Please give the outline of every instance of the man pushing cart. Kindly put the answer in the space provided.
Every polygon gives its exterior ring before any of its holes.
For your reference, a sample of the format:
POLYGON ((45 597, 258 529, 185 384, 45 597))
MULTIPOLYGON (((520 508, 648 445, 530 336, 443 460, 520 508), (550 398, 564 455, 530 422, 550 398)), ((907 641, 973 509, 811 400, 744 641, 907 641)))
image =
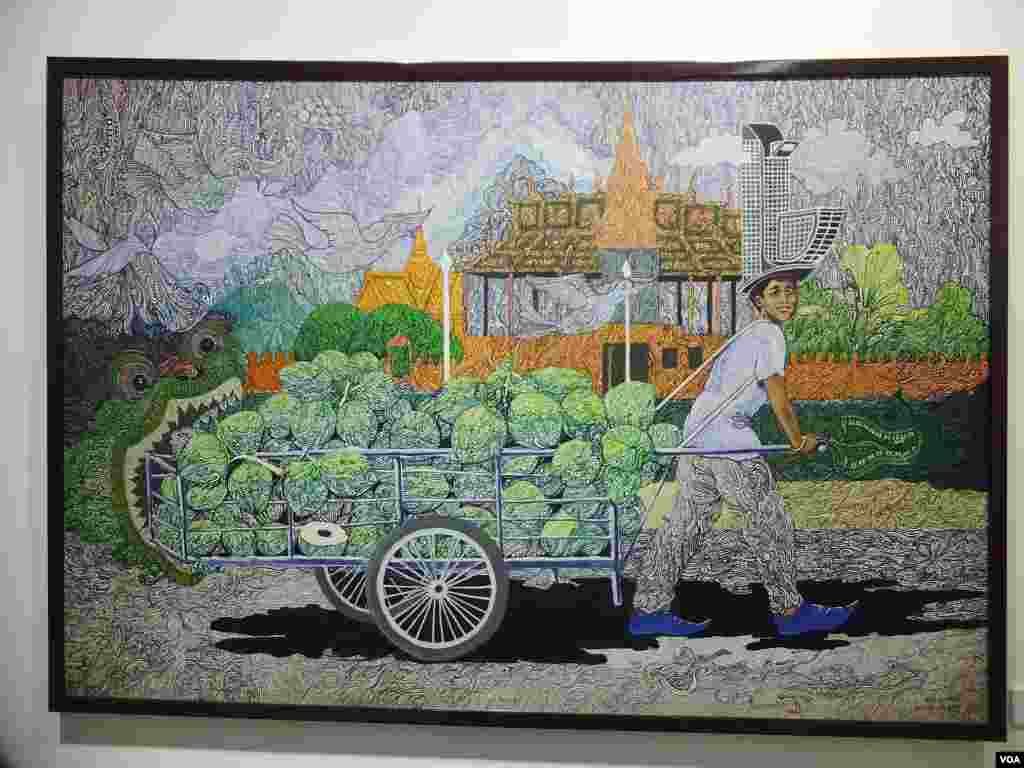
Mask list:
POLYGON ((683 448, 708 451, 680 454, 677 465, 678 492, 674 504, 639 561, 634 607, 628 626, 631 636, 694 636, 704 631, 711 621, 690 615, 684 597, 678 616, 671 609, 677 584, 687 563, 702 549, 724 499, 739 509, 744 520, 743 541, 752 553, 761 580, 768 593, 774 628, 781 637, 832 631, 846 623, 857 606, 827 607, 805 601, 796 588, 794 526, 763 455, 766 451, 752 428, 752 418, 763 405, 769 403, 793 450, 811 455, 820 443, 817 435, 802 432, 786 391, 785 368, 787 358, 783 324, 796 314, 800 282, 814 270, 812 266, 787 266, 769 270, 747 281, 740 289, 748 295, 755 311, 755 319, 716 354, 708 381, 685 421, 683 448))

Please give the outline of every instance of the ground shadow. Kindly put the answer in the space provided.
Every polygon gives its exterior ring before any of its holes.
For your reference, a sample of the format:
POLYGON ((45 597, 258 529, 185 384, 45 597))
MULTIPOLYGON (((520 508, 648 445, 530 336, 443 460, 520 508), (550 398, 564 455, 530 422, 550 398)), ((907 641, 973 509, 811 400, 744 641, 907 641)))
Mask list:
MULTIPOLYGON (((579 579, 578 586, 558 583, 548 590, 530 588, 512 581, 507 614, 501 628, 487 644, 462 662, 516 662, 602 664, 607 660, 600 649, 656 649, 657 639, 632 639, 625 630, 626 609, 612 606, 608 581, 603 579, 579 579)), ((297 653, 316 659, 327 653, 341 657, 376 658, 397 653, 374 627, 353 621, 334 611, 311 605, 301 608, 281 608, 239 619, 219 618, 210 625, 215 631, 245 636, 228 638, 215 643, 219 649, 242 654, 261 653, 283 658, 297 653)), ((798 587, 806 599, 826 605, 843 605, 859 600, 858 612, 839 632, 853 638, 869 635, 901 635, 985 626, 985 620, 915 620, 927 603, 982 597, 984 593, 965 590, 929 591, 898 591, 892 582, 864 582, 852 583, 836 582, 801 582, 798 587)), ((677 587, 677 611, 691 619, 712 619, 704 637, 754 636, 755 640, 746 647, 752 651, 774 648, 807 649, 833 649, 850 644, 846 640, 822 634, 778 639, 770 620, 767 594, 760 584, 754 584, 748 594, 734 594, 711 582, 684 582, 677 587)), ((626 606, 631 604, 632 582, 626 581, 626 606)))
POLYGON ((301 608, 280 608, 242 618, 218 618, 211 623, 211 629, 217 632, 243 636, 226 638, 214 644, 218 649, 241 654, 266 654, 279 658, 300 654, 310 658, 321 658, 326 653, 342 657, 379 658, 392 652, 383 638, 374 626, 358 623, 333 610, 329 610, 317 605, 308 605, 301 608))

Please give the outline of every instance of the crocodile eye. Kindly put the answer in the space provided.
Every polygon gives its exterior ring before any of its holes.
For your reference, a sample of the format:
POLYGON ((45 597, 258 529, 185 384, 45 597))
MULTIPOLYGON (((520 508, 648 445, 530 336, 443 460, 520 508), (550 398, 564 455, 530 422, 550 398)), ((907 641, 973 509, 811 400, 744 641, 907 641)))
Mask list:
POLYGON ((153 362, 142 352, 138 350, 125 350, 117 355, 112 362, 111 369, 113 376, 114 390, 112 394, 115 398, 129 400, 139 399, 144 396, 145 392, 155 384, 158 378, 158 371, 153 362))
POLYGON ((216 347, 216 345, 212 338, 206 337, 199 342, 199 347, 201 351, 207 354, 211 353, 216 347))

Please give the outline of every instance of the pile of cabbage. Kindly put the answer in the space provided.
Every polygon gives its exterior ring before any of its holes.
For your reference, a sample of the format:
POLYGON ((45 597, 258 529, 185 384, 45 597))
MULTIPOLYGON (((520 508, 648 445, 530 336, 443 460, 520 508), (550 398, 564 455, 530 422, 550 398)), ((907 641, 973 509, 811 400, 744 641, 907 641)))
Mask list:
MULTIPOLYGON (((503 362, 485 381, 458 376, 432 396, 395 383, 372 354, 327 351, 310 362, 298 362, 281 370, 283 391, 268 398, 257 409, 205 415, 179 441, 176 457, 183 488, 190 555, 279 556, 288 552, 288 519, 298 526, 328 521, 346 530, 344 544, 312 546, 296 540, 293 552, 318 556, 369 556, 398 522, 396 478, 392 459, 361 455, 359 448, 451 448, 451 456, 419 456, 403 461, 403 501, 412 514, 441 514, 471 521, 503 546, 505 558, 595 556, 608 553, 614 514, 625 546, 643 525, 642 484, 660 479, 670 469, 671 458, 654 456, 653 449, 678 447, 683 435, 673 424, 654 422, 655 390, 650 384, 635 381, 614 387, 603 398, 594 393, 589 373, 554 367, 523 374, 503 362), (498 530, 495 499, 498 474, 494 458, 498 447, 552 449, 553 456, 502 455, 502 530, 498 530), (280 469, 279 474, 253 458, 257 455, 280 469)), ((171 522, 160 539, 175 552, 182 551, 177 483, 168 478, 160 490, 161 519, 171 522)))

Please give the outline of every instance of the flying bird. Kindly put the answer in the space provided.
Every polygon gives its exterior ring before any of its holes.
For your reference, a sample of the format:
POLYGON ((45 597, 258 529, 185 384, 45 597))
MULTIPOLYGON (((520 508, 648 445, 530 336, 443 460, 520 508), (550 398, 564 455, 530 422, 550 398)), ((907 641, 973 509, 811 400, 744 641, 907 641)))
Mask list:
POLYGON ((98 320, 107 335, 133 334, 136 322, 148 326, 158 325, 170 332, 184 332, 196 326, 206 315, 206 307, 192 296, 161 263, 158 257, 134 234, 110 244, 103 235, 80 221, 68 218, 66 222, 77 242, 87 254, 80 264, 64 274, 64 316, 98 320))
POLYGON ((293 200, 292 205, 301 222, 286 214, 275 219, 270 236, 272 250, 282 247, 297 248, 314 259, 325 272, 342 273, 365 269, 389 254, 398 239, 414 236, 417 227, 423 225, 431 210, 390 214, 364 227, 351 212, 342 210, 332 211, 314 211, 303 207, 293 200), (320 241, 312 240, 302 223, 313 225, 320 241))
POLYGON ((519 305, 520 322, 529 335, 545 335, 550 334, 573 335, 593 332, 610 321, 617 308, 625 299, 627 283, 623 280, 603 282, 587 280, 583 274, 571 274, 560 277, 546 278, 525 277, 528 285, 545 294, 565 309, 560 320, 553 321, 543 317, 527 303, 519 305))

